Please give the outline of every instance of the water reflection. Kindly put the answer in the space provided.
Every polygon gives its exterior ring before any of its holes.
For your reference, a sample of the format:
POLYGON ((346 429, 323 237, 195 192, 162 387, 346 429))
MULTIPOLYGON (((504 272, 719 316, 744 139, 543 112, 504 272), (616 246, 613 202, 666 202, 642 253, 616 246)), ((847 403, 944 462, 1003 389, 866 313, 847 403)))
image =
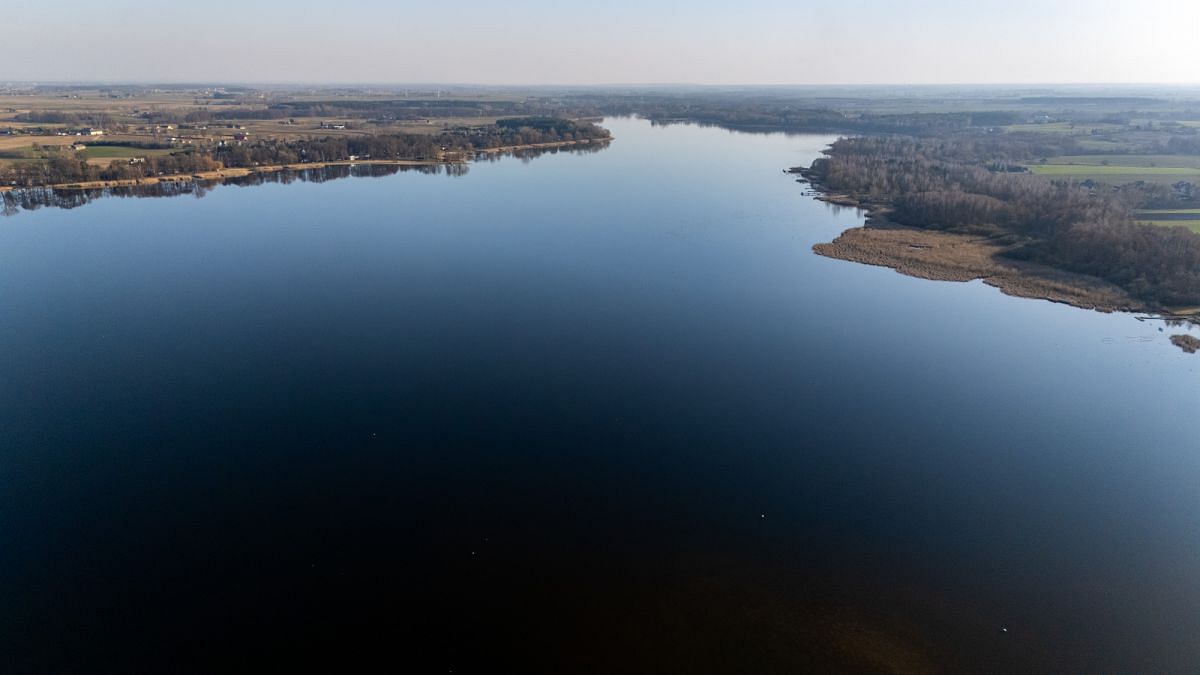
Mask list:
POLYGON ((480 152, 475 155, 475 161, 495 162, 505 157, 513 157, 519 159, 525 164, 541 156, 560 154, 596 154, 610 147, 610 141, 603 140, 581 145, 539 148, 527 148, 498 152, 480 152))
POLYGON ((468 168, 464 165, 407 166, 375 164, 326 166, 308 169, 266 172, 222 179, 167 181, 143 185, 91 188, 63 188, 41 187, 24 188, 3 193, 3 215, 14 215, 23 210, 34 210, 43 206, 68 209, 83 206, 94 200, 107 197, 157 198, 190 195, 196 198, 202 198, 217 185, 256 186, 268 183, 290 184, 297 181, 318 183, 352 177, 379 177, 393 175, 402 171, 416 171, 429 174, 465 175, 468 168))
POLYGON ((785 137, 796 138, 810 137, 815 134, 840 134, 845 130, 833 124, 807 123, 802 130, 797 130, 793 125, 767 120, 749 120, 744 123, 728 121, 717 121, 699 120, 691 118, 650 118, 632 117, 628 119, 644 119, 654 128, 689 127, 703 129, 717 129, 734 134, 748 134, 752 135, 775 134, 785 137))
MULTIPOLYGON (((462 178, 470 172, 470 164, 398 165, 363 163, 254 173, 243 176, 207 180, 203 179, 168 181, 141 185, 91 188, 67 188, 39 187, 21 188, 1 193, 2 203, 0 213, 9 216, 43 207, 70 209, 86 205, 94 200, 107 197, 142 198, 176 197, 190 195, 198 199, 207 195, 210 190, 220 185, 256 186, 268 183, 289 184, 296 182, 320 183, 347 178, 386 177, 405 171, 462 178)), ((582 146, 522 149, 503 152, 477 153, 475 161, 495 162, 511 156, 527 163, 541 156, 561 153, 582 154, 594 154, 608 147, 609 143, 594 143, 582 146)))

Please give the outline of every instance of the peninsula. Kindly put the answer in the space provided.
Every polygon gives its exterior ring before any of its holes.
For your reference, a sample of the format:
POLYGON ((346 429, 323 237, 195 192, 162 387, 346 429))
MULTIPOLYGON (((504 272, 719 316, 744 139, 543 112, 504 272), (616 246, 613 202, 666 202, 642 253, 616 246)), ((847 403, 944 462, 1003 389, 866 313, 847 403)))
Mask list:
POLYGON ((1075 139, 964 130, 937 137, 868 135, 837 140, 812 166, 792 169, 815 188, 823 200, 868 211, 867 225, 849 230, 830 243, 813 246, 817 254, 863 263, 885 266, 915 277, 963 281, 980 279, 1010 295, 1045 299, 1102 311, 1137 311, 1192 318, 1200 305, 1200 237, 1184 219, 1153 223, 1143 221, 1151 211, 1184 215, 1193 197, 1193 184, 1183 181, 1167 185, 1142 179, 1126 182, 1045 178, 1031 169, 1050 146, 1074 144, 1075 139))
POLYGON ((574 111, 492 97, 452 100, 418 95, 401 98, 368 95, 319 97, 222 88, 142 91, 136 88, 86 89, 66 87, 0 95, 0 191, 36 187, 73 188, 121 187, 190 180, 219 180, 256 173, 351 164, 433 165, 462 163, 479 154, 601 145, 611 140, 609 132, 574 111))

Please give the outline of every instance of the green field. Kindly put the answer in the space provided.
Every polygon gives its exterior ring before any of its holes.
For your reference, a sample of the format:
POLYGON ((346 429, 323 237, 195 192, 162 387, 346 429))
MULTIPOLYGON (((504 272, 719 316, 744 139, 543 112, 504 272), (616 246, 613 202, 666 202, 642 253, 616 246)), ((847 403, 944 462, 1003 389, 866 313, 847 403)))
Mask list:
POLYGON ((1121 184, 1142 181, 1170 184, 1180 181, 1195 181, 1200 178, 1200 168, 1150 167, 1128 166, 1097 166, 1047 164, 1028 166, 1032 174, 1050 179, 1064 179, 1068 178, 1080 181, 1089 179, 1110 184, 1121 184))
POLYGON ((122 159, 126 158, 160 156, 171 154, 172 149, 147 149, 130 146, 89 146, 81 153, 88 159, 122 159))
POLYGON ((1093 167, 1102 166, 1152 168, 1160 167, 1173 168, 1200 169, 1200 157, 1180 155, 1144 155, 1122 154, 1099 154, 1093 155, 1059 156, 1046 159, 1048 165, 1073 165, 1093 167))
POLYGON ((1200 175, 1200 168, 1149 167, 1127 166, 1096 166, 1047 164, 1030 166, 1030 171, 1036 175, 1076 176, 1082 175, 1093 176, 1132 175, 1145 176, 1177 175, 1186 176, 1195 176, 1200 175))
POLYGON ((1099 133, 1123 131, 1125 127, 1117 124, 1099 123, 1090 124, 1085 123, 1055 122, 1042 124, 1024 124, 1010 125, 1003 128, 1009 132, 1013 132, 1082 135, 1090 135, 1094 129, 1099 133))
POLYGON ((1155 226, 1170 227, 1185 227, 1200 234, 1200 207, 1192 209, 1177 209, 1143 210, 1135 213, 1138 222, 1155 226))
POLYGON ((1104 152, 1125 152, 1135 149, 1134 145, 1130 143, 1117 141, 1097 137, 1078 138, 1076 142, 1081 149, 1086 150, 1104 152))
POLYGON ((1200 234, 1200 220, 1194 220, 1190 221, 1184 220, 1140 220, 1136 222, 1143 224, 1164 227, 1184 227, 1196 233, 1200 234))

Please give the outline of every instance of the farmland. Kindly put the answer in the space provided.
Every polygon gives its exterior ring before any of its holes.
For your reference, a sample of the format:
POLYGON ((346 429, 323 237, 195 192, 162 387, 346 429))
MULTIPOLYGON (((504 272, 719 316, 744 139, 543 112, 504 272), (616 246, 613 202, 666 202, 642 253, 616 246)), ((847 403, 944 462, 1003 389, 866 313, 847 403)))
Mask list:
POLYGON ((1200 234, 1200 219, 1195 220, 1141 220, 1135 221, 1142 224, 1151 225, 1159 227, 1184 227, 1195 233, 1200 234))
POLYGON ((1037 175, 1068 176, 1077 177, 1086 176, 1090 177, 1095 176, 1105 177, 1120 176, 1131 176, 1136 178, 1162 176, 1180 176, 1189 177, 1200 176, 1200 168, 1150 167, 1128 166, 1094 166, 1048 164, 1030 166, 1031 172, 1037 175))
POLYGON ((1009 125, 1004 128, 1006 132, 1051 134, 1084 135, 1118 132, 1123 130, 1122 125, 1103 123, 1078 123, 1065 122, 1035 123, 1009 125))
POLYGON ((1135 213, 1137 221, 1146 224, 1165 227, 1185 227, 1200 234, 1200 208, 1195 209, 1170 209, 1142 210, 1135 213))
POLYGON ((407 92, 403 98, 359 93, 354 96, 297 92, 277 93, 238 90, 234 94, 221 89, 141 90, 69 89, 67 94, 0 95, 0 130, 9 129, 20 134, 41 131, 47 134, 69 133, 78 126, 100 127, 124 140, 232 140, 236 134, 248 134, 257 138, 291 140, 313 136, 366 135, 386 133, 412 133, 435 134, 452 127, 490 125, 501 117, 525 114, 520 98, 476 95, 442 99, 439 92, 407 92))
POLYGON ((1099 182, 1116 183, 1132 182, 1140 180, 1156 182, 1173 182, 1181 180, 1195 180, 1200 174, 1200 168, 1152 167, 1126 166, 1094 166, 1048 164, 1029 166, 1030 170, 1034 175, 1081 180, 1091 179, 1099 182))
POLYGON ((1088 180, 1111 184, 1122 184, 1140 181, 1167 184, 1172 184, 1182 181, 1196 181, 1200 174, 1200 156, 1152 154, 1095 154, 1091 155, 1066 155, 1046 158, 1028 167, 1032 174, 1053 180, 1070 179, 1081 181, 1088 180))
POLYGON ((85 150, 78 151, 77 155, 86 160, 90 164, 101 166, 107 165, 114 160, 126 159, 130 160, 169 156, 176 151, 171 148, 144 148, 126 145, 88 145, 85 150))
POLYGON ((1095 154, 1093 155, 1077 155, 1059 156, 1047 159, 1047 164, 1054 165, 1074 165, 1092 167, 1117 167, 1156 168, 1160 167, 1200 169, 1200 156, 1193 156, 1150 154, 1145 155, 1129 154, 1095 154))
POLYGON ((546 113, 542 105, 525 103, 525 97, 492 95, 475 92, 446 99, 441 91, 406 91, 386 95, 369 92, 313 91, 262 92, 238 88, 150 89, 130 86, 110 88, 65 87, 60 90, 33 90, 27 94, 8 93, 0 96, 0 154, 0 166, 7 159, 28 159, 30 146, 63 146, 78 142, 90 145, 85 156, 90 160, 153 156, 155 152, 92 148, 84 128, 103 129, 103 142, 203 147, 246 139, 289 142, 318 138, 361 138, 367 136, 406 134, 437 135, 452 129, 487 127, 502 118, 546 113))
POLYGON ((1077 181, 1091 180, 1097 182, 1119 185, 1141 181, 1149 183, 1173 184, 1182 181, 1196 181, 1200 176, 1200 168, 1178 167, 1116 166, 1065 164, 1048 164, 1042 165, 1033 165, 1029 167, 1031 174, 1053 180, 1071 179, 1077 181))
POLYGON ((137 180, 178 174, 190 175, 230 168, 264 168, 283 165, 370 159, 403 162, 461 162, 475 152, 585 144, 608 139, 607 133, 584 119, 579 110, 528 96, 504 96, 474 91, 443 96, 443 91, 302 90, 262 91, 237 87, 150 89, 129 85, 110 88, 52 87, 0 95, 0 188, 137 180))
POLYGON ((90 145, 82 153, 89 159, 115 159, 167 155, 172 151, 168 148, 142 148, 122 145, 104 146, 90 145))
POLYGON ((43 161, 68 153, 93 165, 104 166, 115 160, 166 156, 175 151, 172 147, 158 148, 146 148, 120 144, 104 145, 88 145, 85 141, 72 137, 52 136, 6 137, 7 144, 0 145, 0 164, 43 161), (79 150, 66 149, 76 141, 87 147, 79 150))

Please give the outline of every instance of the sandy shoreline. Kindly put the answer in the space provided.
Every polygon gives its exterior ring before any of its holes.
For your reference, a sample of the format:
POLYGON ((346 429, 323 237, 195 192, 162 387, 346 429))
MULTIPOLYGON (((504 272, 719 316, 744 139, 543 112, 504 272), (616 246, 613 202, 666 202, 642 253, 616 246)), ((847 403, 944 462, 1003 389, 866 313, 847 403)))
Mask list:
MULTIPOLYGON (((174 182, 188 182, 196 180, 222 180, 243 177, 254 174, 276 173, 281 171, 315 169, 337 166, 362 165, 367 164, 406 166, 436 165, 462 163, 436 160, 345 160, 343 161, 321 162, 260 166, 251 168, 231 168, 212 171, 118 180, 73 182, 33 186, 35 188, 72 189, 87 189, 142 186, 174 182)), ((6 190, 23 189, 7 187, 6 190)))

